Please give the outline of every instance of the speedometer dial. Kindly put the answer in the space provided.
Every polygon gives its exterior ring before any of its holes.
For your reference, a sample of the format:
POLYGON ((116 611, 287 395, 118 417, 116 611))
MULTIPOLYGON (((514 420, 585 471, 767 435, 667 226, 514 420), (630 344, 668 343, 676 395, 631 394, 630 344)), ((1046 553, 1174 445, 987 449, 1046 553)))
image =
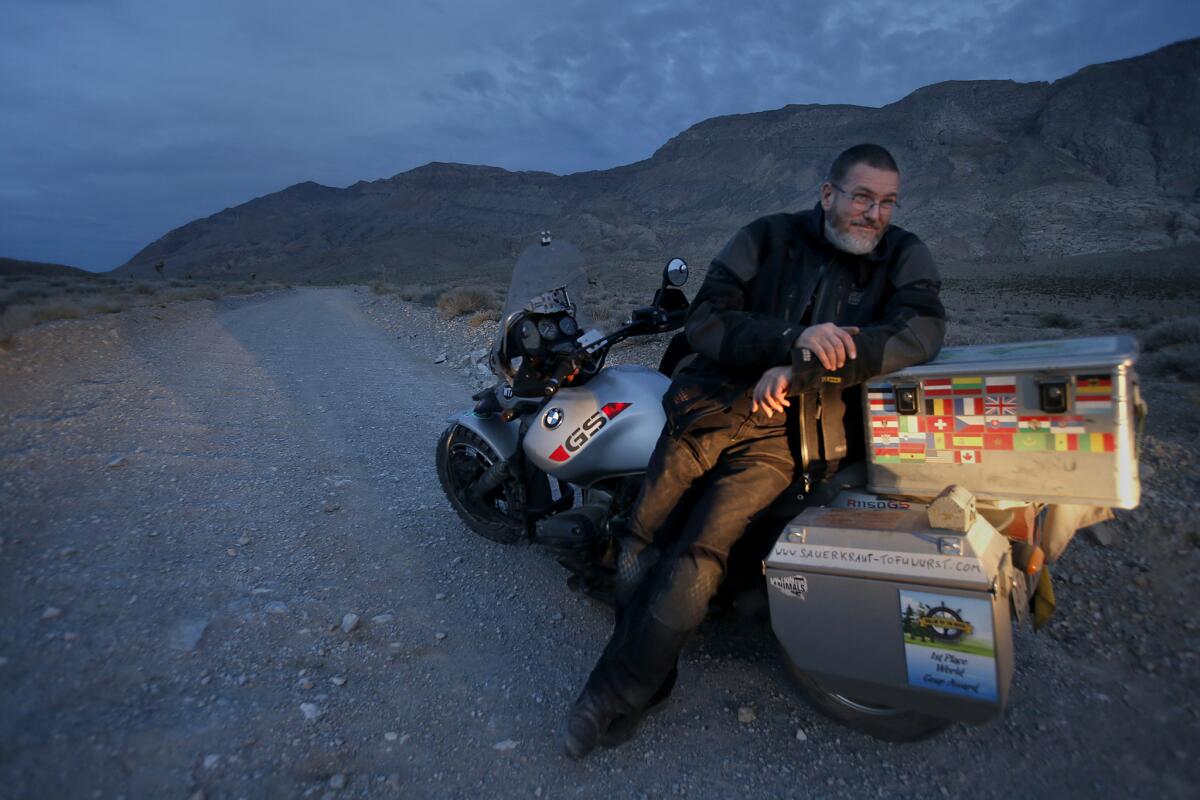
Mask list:
POLYGON ((553 340, 559 338, 559 328, 552 319, 542 319, 538 324, 538 332, 547 340, 553 340))
POLYGON ((526 319, 521 324, 519 331, 520 339, 522 347, 527 351, 533 351, 541 346, 542 339, 538 331, 538 326, 533 323, 532 320, 526 319))

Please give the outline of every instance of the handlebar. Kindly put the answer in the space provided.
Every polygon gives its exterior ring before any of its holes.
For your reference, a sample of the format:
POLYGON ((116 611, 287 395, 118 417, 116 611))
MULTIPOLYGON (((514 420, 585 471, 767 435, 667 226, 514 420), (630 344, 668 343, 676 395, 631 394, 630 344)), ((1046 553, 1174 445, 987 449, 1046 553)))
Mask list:
POLYGON ((686 318, 688 309, 682 309, 669 311, 652 307, 634 309, 630 322, 589 345, 586 349, 588 353, 593 354, 605 351, 621 341, 634 336, 669 332, 682 326, 686 318))
POLYGON ((596 374, 602 369, 609 350, 615 345, 631 337, 669 332, 683 326, 688 311, 687 307, 669 310, 659 307, 649 306, 633 310, 629 322, 608 334, 586 344, 564 342, 549 349, 554 358, 552 373, 541 382, 545 399, 553 396, 565 385, 576 385, 576 378, 581 377, 585 380, 596 374))

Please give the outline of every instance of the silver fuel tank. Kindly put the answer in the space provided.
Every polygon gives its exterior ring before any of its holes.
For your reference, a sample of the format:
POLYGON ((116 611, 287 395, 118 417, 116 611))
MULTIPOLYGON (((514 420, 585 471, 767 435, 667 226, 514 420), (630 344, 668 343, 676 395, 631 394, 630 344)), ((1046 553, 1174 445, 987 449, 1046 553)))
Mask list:
POLYGON ((606 368, 583 387, 560 390, 531 423, 524 441, 526 456, 540 469, 552 476, 582 486, 587 486, 599 479, 617 475, 644 472, 652 451, 665 423, 665 413, 660 402, 671 381, 656 370, 634 365, 615 365, 606 368))

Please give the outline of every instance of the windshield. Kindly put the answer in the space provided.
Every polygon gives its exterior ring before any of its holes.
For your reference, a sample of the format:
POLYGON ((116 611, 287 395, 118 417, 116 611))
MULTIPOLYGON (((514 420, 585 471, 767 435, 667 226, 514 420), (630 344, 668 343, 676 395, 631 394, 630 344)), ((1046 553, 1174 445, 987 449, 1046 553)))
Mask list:
POLYGON ((493 371, 511 385, 520 365, 520 357, 510 358, 507 353, 506 341, 512 317, 525 309, 538 314, 549 314, 564 310, 568 303, 574 306, 575 319, 580 328, 586 330, 590 321, 581 304, 587 285, 587 270, 580 250, 568 241, 558 240, 546 245, 536 243, 526 248, 519 257, 513 271, 492 353, 491 362, 493 371))
POLYGON ((586 329, 590 322, 582 304, 587 285, 587 272, 583 256, 573 244, 565 240, 556 240, 548 245, 532 244, 522 252, 514 268, 502 316, 501 329, 511 313, 525 309, 531 300, 545 293, 561 288, 566 288, 570 301, 576 305, 576 320, 582 328, 586 329))

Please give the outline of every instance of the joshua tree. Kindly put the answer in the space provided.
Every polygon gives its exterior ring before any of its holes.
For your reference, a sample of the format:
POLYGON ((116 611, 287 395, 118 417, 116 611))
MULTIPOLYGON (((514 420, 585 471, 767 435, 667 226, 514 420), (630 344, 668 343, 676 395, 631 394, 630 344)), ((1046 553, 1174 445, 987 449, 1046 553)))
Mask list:
POLYGON ((161 260, 155 264, 154 268, 160 277, 160 278, 164 277, 164 273, 165 263, 161 260))

